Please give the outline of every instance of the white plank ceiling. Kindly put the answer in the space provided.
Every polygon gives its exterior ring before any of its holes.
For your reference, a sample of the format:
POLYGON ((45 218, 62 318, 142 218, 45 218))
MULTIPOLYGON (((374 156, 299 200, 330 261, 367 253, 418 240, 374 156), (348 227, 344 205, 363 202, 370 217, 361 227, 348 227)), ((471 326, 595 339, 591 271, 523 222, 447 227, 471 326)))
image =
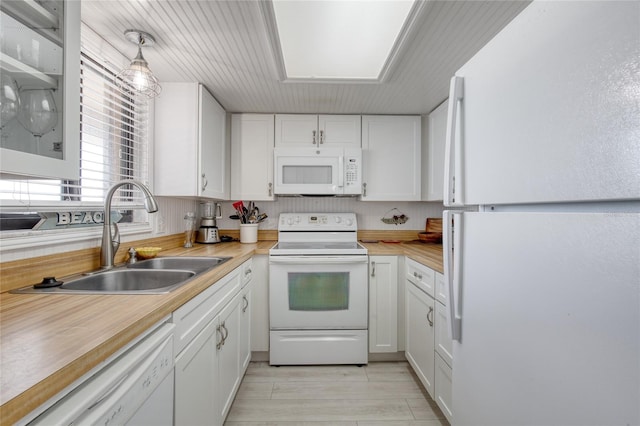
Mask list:
POLYGON ((285 83, 278 81, 274 60, 270 51, 266 28, 258 1, 186 0, 82 0, 82 21, 130 59, 135 55, 137 47, 124 39, 125 29, 138 29, 151 33, 156 39, 156 45, 142 50, 151 68, 161 81, 183 82, 188 81, 203 83, 228 112, 285 113, 426 114, 446 99, 450 76, 527 5, 528 1, 460 1, 456 0, 438 1, 429 0, 416 32, 412 37, 389 81, 380 84, 374 83, 361 84, 285 83))

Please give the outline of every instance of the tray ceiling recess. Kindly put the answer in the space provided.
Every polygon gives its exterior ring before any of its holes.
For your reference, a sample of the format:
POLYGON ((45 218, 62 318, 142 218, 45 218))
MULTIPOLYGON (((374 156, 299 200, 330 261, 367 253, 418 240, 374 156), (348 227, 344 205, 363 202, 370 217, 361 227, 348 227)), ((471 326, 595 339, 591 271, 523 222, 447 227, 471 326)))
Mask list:
POLYGON ((425 1, 404 0, 371 2, 349 1, 302 1, 268 0, 260 3, 279 79, 283 82, 352 83, 382 83, 388 80, 407 45, 416 31, 416 25, 424 9, 425 1))

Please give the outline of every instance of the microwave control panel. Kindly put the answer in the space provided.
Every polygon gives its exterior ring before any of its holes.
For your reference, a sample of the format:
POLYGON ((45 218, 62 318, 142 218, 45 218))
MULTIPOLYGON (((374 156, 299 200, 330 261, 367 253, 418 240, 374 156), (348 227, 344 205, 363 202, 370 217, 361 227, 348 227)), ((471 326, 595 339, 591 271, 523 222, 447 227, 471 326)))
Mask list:
POLYGON ((349 150, 345 150, 344 165, 345 189, 346 194, 361 194, 361 163, 362 159, 360 150, 351 154, 349 150))

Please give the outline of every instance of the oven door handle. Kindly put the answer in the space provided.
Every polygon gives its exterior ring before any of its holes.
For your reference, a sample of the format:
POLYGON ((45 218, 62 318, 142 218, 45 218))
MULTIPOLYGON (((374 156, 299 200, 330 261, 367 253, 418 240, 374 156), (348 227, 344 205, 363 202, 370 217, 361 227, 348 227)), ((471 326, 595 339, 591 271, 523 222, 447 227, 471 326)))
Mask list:
POLYGON ((343 264, 368 263, 368 256, 339 257, 315 256, 301 256, 295 257, 287 256, 277 257, 271 256, 269 259, 269 263, 274 264, 343 264))

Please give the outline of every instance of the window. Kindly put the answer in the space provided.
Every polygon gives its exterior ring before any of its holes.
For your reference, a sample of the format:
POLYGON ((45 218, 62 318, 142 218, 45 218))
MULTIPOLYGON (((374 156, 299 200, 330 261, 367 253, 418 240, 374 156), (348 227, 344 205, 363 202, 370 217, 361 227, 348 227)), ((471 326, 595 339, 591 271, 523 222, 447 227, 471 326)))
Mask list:
MULTIPOLYGON (((148 184, 149 176, 148 160, 149 120, 149 100, 144 97, 131 97, 122 93, 115 84, 116 67, 99 60, 98 56, 87 51, 84 41, 81 55, 80 148, 80 181, 42 180, 35 179, 21 180, 0 180, 0 222, 3 238, 9 232, 21 229, 31 229, 40 212, 82 211, 101 210, 106 193, 112 184, 124 179, 136 179, 148 184)), ((139 191, 135 188, 122 187, 116 194, 112 204, 123 216, 119 223, 145 224, 149 221, 139 191)))

